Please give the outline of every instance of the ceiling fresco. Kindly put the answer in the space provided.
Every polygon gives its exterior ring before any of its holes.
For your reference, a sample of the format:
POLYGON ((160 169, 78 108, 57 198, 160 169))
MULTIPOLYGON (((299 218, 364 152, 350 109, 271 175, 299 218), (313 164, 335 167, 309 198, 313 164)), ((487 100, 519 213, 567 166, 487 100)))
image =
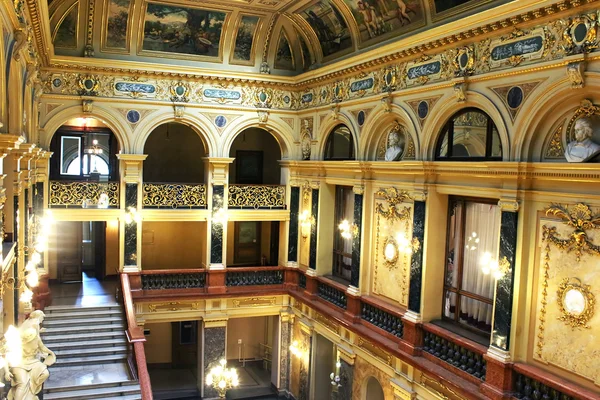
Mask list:
POLYGON ((351 55, 376 48, 380 44, 404 37, 427 26, 443 25, 461 14, 509 2, 497 0, 234 0, 193 1, 103 0, 52 0, 48 6, 54 53, 60 57, 73 57, 92 56, 96 58, 157 64, 184 66, 222 70, 225 64, 227 70, 243 72, 267 72, 280 75, 296 75, 351 55))

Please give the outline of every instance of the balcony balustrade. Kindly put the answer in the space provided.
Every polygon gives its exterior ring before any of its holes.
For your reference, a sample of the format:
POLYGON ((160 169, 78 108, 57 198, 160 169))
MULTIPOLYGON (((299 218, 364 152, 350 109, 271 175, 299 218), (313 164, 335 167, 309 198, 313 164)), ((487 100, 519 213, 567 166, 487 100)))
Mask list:
POLYGON ((277 267, 273 268, 265 267, 255 267, 250 270, 245 268, 242 272, 236 268, 228 269, 226 276, 226 286, 230 287, 233 286, 246 286, 269 285, 281 285, 284 281, 284 273, 283 269, 277 267))
POLYGON ((361 318, 365 321, 379 328, 384 330, 398 338, 402 338, 403 334, 403 324, 401 318, 383 310, 373 305, 364 302, 362 302, 361 318))
POLYGON ((466 347, 428 331, 424 331, 424 339, 423 350, 453 366, 462 370, 480 380, 485 380, 486 372, 486 362, 483 355, 466 348, 466 347))
POLYGON ((203 209, 207 207, 207 189, 205 184, 191 184, 169 183, 143 183, 143 198, 142 200, 143 208, 148 208, 159 209, 163 208, 172 209, 203 209))
POLYGON ((318 296, 327 301, 341 308, 346 309, 347 307, 347 298, 344 292, 329 285, 323 282, 318 282, 318 296))
POLYGON ((228 208, 231 209, 285 209, 285 186, 279 185, 237 185, 233 184, 229 185, 228 208))
POLYGON ((120 184, 117 182, 96 182, 74 181, 49 181, 49 197, 48 204, 50 208, 119 208, 119 190, 120 184))
POLYGON ((141 284, 143 290, 185 289, 191 289, 204 288, 206 284, 206 271, 202 270, 181 270, 177 271, 163 270, 159 270, 155 271, 143 271, 141 275, 141 284))

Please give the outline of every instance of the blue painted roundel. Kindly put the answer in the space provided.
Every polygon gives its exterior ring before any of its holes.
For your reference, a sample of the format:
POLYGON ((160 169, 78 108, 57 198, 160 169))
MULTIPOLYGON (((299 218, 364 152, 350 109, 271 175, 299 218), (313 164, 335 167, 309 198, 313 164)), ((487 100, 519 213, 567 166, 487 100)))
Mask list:
POLYGON ((220 115, 215 118, 215 125, 220 128, 222 128, 227 124, 227 120, 224 116, 220 115))
POLYGON ((136 110, 129 110, 127 113, 127 120, 131 123, 135 124, 135 123, 139 122, 140 118, 140 113, 136 110))

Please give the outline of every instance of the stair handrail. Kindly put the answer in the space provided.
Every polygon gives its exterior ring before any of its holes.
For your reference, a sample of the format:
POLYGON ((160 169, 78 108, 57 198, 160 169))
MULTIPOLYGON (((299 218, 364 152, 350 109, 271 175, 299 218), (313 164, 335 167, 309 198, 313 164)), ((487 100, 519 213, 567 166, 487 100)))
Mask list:
POLYGON ((123 302, 127 324, 126 336, 130 345, 132 345, 134 354, 138 380, 140 387, 142 396, 142 400, 153 400, 150 377, 148 372, 146 358, 144 348, 144 342, 146 341, 143 330, 137 325, 131 291, 129 277, 125 272, 120 274, 122 290, 123 302))

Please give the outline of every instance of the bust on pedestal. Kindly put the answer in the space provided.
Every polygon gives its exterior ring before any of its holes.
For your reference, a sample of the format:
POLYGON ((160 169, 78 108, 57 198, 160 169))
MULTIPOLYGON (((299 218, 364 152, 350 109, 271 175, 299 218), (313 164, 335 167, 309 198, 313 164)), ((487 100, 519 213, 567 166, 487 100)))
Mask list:
POLYGON ((600 145, 592 141, 593 132, 593 128, 591 119, 586 117, 581 117, 575 123, 574 130, 575 140, 569 143, 565 152, 565 157, 568 162, 586 162, 588 161, 600 153, 600 145))

